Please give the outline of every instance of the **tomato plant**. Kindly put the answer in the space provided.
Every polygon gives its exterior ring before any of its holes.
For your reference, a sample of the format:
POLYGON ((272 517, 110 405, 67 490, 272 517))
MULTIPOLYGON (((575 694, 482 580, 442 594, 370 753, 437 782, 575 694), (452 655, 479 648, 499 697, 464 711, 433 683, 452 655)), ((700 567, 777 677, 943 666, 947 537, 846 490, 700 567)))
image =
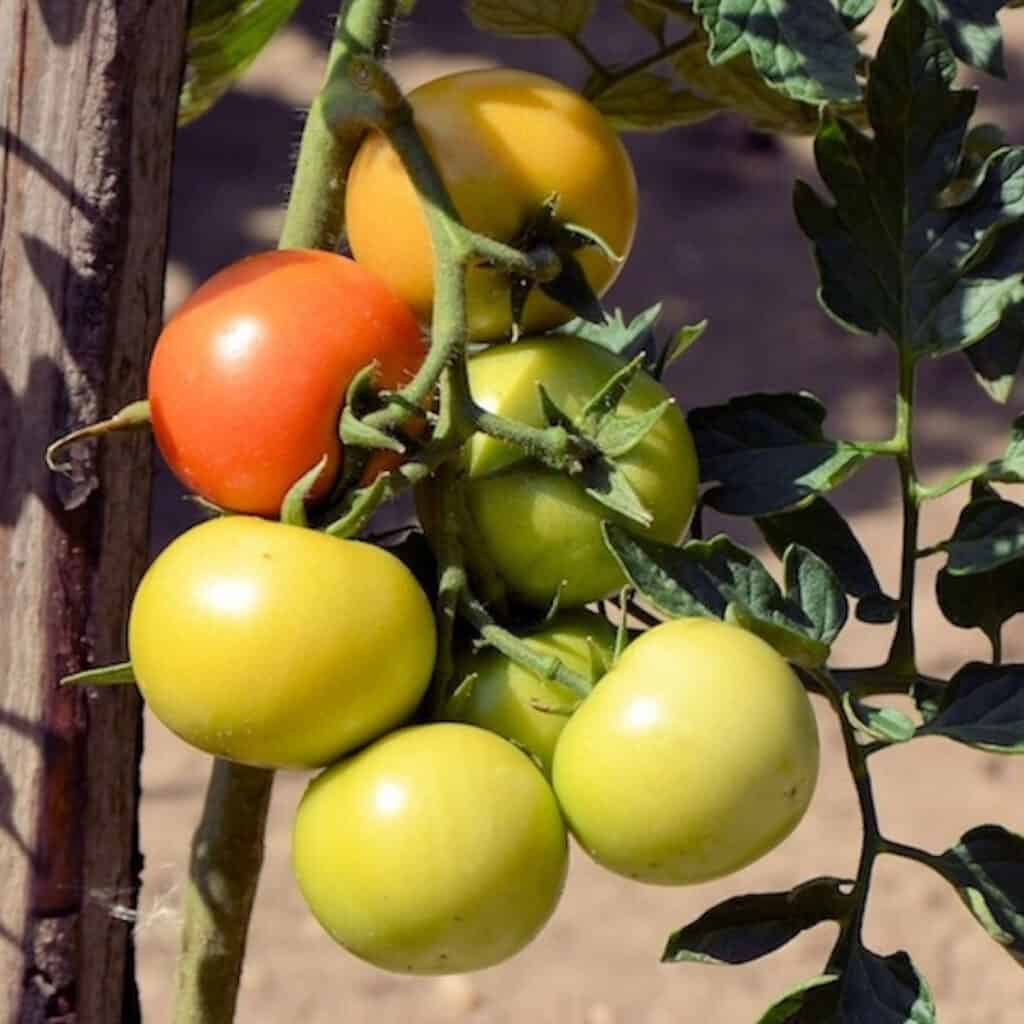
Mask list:
POLYGON ((766 642, 739 627, 709 619, 682 619, 654 627, 635 641, 568 722, 555 748, 553 787, 572 830, 588 853, 603 865, 630 878, 664 884, 695 883, 730 874, 773 849, 797 826, 810 802, 818 776, 819 744, 814 714, 802 684, 785 660, 766 642))
POLYGON ((135 595, 129 625, 129 650, 134 674, 151 709, 164 724, 199 749, 248 764, 277 767, 315 767, 326 764, 400 723, 412 713, 429 683, 435 652, 434 622, 429 603, 410 572, 394 556, 372 545, 327 537, 317 532, 249 517, 229 516, 198 525, 170 544, 149 569, 135 595))
MULTIPOLYGON (((485 648, 464 654, 456 663, 455 676, 464 680, 445 708, 446 717, 483 727, 518 743, 538 758, 549 776, 556 743, 569 714, 579 698, 571 689, 522 666, 497 649, 485 648)), ((615 645, 615 630, 603 617, 586 611, 562 613, 525 638, 526 645, 542 655, 557 659, 569 668, 594 682, 604 675, 610 665, 615 645)))
MULTIPOLYGON (((461 72, 433 80, 412 91, 408 98, 417 126, 465 226, 501 242, 516 242, 540 215, 547 200, 557 196, 557 218, 598 235, 619 259, 594 246, 578 253, 578 260, 592 289, 600 294, 612 283, 632 244, 637 214, 636 182, 625 148, 595 108, 574 91, 546 77, 514 69, 502 68, 461 72)), ((349 241, 358 262, 381 276, 425 320, 430 319, 434 298, 432 242, 417 192, 386 136, 377 133, 366 140, 353 163, 347 188, 345 216, 349 241)), ((508 277, 492 268, 476 267, 467 276, 469 332, 474 340, 506 337, 513 327, 508 277)), ((522 314, 521 327, 529 333, 570 320, 574 313, 541 290, 533 290, 522 314)))
POLYGON ((545 924, 560 898, 568 863, 567 835, 554 796, 537 767, 520 750, 492 733, 459 723, 439 723, 395 732, 324 773, 311 784, 298 810, 293 837, 293 863, 301 890, 317 918, 341 945, 377 966, 404 973, 429 974, 463 972, 497 964, 522 948, 545 924))
POLYGON ((425 350, 418 326, 408 309, 377 278, 347 258, 323 252, 290 250, 262 253, 245 259, 215 274, 175 313, 158 340, 149 370, 149 396, 154 434, 165 459, 184 485, 215 504, 238 512, 276 516, 289 488, 326 456, 326 463, 310 496, 324 496, 336 478, 342 455, 337 423, 349 384, 357 373, 375 362, 377 385, 394 389, 408 382, 422 361, 425 350))

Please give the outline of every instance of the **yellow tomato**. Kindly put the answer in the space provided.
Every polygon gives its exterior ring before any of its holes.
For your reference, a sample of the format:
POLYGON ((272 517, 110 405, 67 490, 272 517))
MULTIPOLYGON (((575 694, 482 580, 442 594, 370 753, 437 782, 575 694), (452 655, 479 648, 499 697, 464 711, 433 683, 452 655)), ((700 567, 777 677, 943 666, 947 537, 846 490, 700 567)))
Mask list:
MULTIPOLYGON (((518 69, 484 69, 453 74, 424 84, 408 95, 416 123, 463 222, 471 229, 504 242, 514 242, 553 193, 559 196, 558 219, 585 227, 603 238, 620 258, 628 255, 636 225, 637 193, 632 163, 618 138, 591 103, 558 82, 518 69)), ((363 143, 351 168, 346 190, 346 225, 349 242, 357 261, 383 279, 424 321, 430 318, 433 302, 433 251, 421 203, 395 151, 381 134, 373 134, 363 143)), ((469 331, 473 340, 497 339, 510 335, 511 317, 508 281, 493 270, 474 267, 467 276, 469 331)), ((571 319, 573 312, 535 290, 525 307, 524 330, 539 331, 571 319)), ((578 258, 593 289, 600 295, 612 282, 620 266, 595 247, 578 250, 578 258)))
MULTIPOLYGON (((480 726, 519 743, 538 758, 549 776, 556 742, 567 720, 567 715, 542 708, 569 709, 580 700, 573 691, 553 680, 542 678, 521 667, 499 651, 488 647, 465 655, 456 662, 457 678, 471 680, 447 702, 446 717, 480 726)), ((542 629, 524 638, 526 644, 539 654, 557 658, 568 668, 594 681, 604 674, 610 664, 615 644, 615 630, 602 616, 586 611, 561 613, 542 629)))
POLYGON ((633 642, 567 724, 555 750, 553 784, 570 826, 582 846, 602 865, 626 877, 657 884, 697 883, 735 872, 771 850, 797 826, 808 806, 818 777, 819 747, 815 718, 804 688, 786 661, 759 637, 718 620, 684 619, 658 625, 633 642))
POLYGON ((567 834, 552 791, 539 771, 526 755, 495 734, 463 724, 439 723, 396 731, 324 773, 310 785, 299 807, 293 834, 293 866, 302 892, 314 915, 336 940, 357 956, 389 971, 418 974, 441 974, 470 971, 494 965, 518 952, 540 931, 558 903, 567 871, 567 834))
POLYGON ((408 569, 392 554, 371 545, 333 538, 315 531, 247 517, 227 516, 197 526, 169 544, 146 573, 135 596, 129 623, 129 652, 139 687, 158 719, 189 743, 214 755, 258 766, 307 768, 321 766, 403 722, 414 711, 430 680, 435 655, 435 631, 431 605, 408 569))

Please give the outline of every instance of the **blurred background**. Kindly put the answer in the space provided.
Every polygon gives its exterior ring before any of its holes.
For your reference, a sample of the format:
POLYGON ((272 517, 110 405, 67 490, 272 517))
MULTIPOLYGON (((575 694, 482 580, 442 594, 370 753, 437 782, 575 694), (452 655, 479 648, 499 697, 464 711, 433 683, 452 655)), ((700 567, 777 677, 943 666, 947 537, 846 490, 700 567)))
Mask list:
MULTIPOLYGON (((437 979, 397 978, 362 964, 334 945, 305 910, 288 866, 290 820, 307 778, 283 774, 278 781, 238 1015, 239 1024, 274 1024, 301 1016, 304 1024, 417 1024, 454 1019, 489 1024, 680 1024, 684 1022, 753 1022, 773 999, 799 980, 819 973, 833 941, 832 926, 820 926, 769 958, 742 968, 659 964, 668 934, 728 895, 788 888, 814 875, 855 873, 860 825, 838 733, 826 708, 819 707, 825 760, 819 790, 804 824, 776 853, 731 879, 686 890, 642 887, 608 875, 576 853, 563 903, 541 938, 514 961, 478 975, 437 979)), ((810 251, 790 212, 794 179, 816 180, 807 140, 767 141, 733 118, 721 117, 664 134, 627 136, 641 188, 640 226, 633 253, 607 302, 633 315, 660 299, 667 328, 709 317, 706 337, 670 370, 669 382, 685 409, 753 391, 811 390, 828 405, 831 435, 877 440, 891 433, 896 368, 886 340, 845 335, 820 312, 810 251)), ((219 267, 277 242, 302 115, 321 80, 336 0, 306 0, 234 90, 207 115, 178 133, 167 292, 168 313, 219 267)), ((882 859, 866 925, 868 943, 880 954, 908 947, 933 989, 942 1019, 953 1024, 1019 1024, 1024 989, 1018 967, 985 936, 943 881, 919 867, 882 859)), ((210 762, 147 719, 142 835, 146 864, 138 930, 142 994, 147 1021, 170 1020, 174 962, 190 827, 197 820, 210 762)), ((955 744, 926 739, 873 760, 882 828, 893 837, 940 851, 974 824, 992 820, 1024 832, 1024 767, 1018 762, 973 753, 955 744)), ((507 63, 581 85, 586 71, 565 43, 501 40, 476 32, 455 0, 421 0, 414 17, 402 22, 395 40, 393 69, 406 87, 457 69, 507 63)), ((923 367, 918 455, 927 479, 1003 451, 1011 417, 1024 403, 1019 388, 1006 410, 991 403, 973 381, 965 359, 954 357, 923 367)), ((883 585, 892 593, 898 578, 898 499, 894 467, 878 459, 833 495, 872 557, 883 585)), ((965 659, 989 656, 982 634, 945 625, 933 603, 935 559, 921 567, 918 627, 923 670, 949 676, 965 659)), ((1010 50, 1010 84, 983 80, 982 116, 1002 124, 1017 143, 1024 135, 1019 93, 1024 51, 1024 15, 1003 17, 1010 50)), ((153 515, 154 552, 193 521, 193 513, 163 466, 158 466, 153 515)), ((869 664, 885 656, 890 629, 852 622, 838 644, 838 664, 869 664)), ((647 44, 638 30, 604 18, 586 41, 609 61, 639 55, 647 44)), ((948 537, 965 496, 959 492, 929 505, 922 530, 923 545, 948 537)), ((757 545, 757 537, 740 521, 708 521, 707 533, 728 529, 739 541, 757 545)), ((1024 658, 1024 632, 1018 621, 1006 630, 1006 661, 1024 658)))

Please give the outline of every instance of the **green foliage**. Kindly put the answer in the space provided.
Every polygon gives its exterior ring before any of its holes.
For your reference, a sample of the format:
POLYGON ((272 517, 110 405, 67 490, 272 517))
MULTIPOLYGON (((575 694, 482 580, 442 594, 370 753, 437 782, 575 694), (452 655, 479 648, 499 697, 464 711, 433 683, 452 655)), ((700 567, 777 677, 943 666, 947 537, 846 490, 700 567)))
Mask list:
POLYGON ((194 0, 191 6, 186 51, 186 64, 179 106, 178 123, 186 124, 206 112, 245 71, 278 29, 286 22, 298 5, 299 0, 194 0))
POLYGON ((594 103, 614 127, 620 130, 658 130, 695 123, 721 111, 721 105, 676 84, 672 78, 652 72, 638 72, 602 90, 595 96, 594 103))
POLYGON ((943 736, 992 753, 1016 754, 1024 753, 1024 665, 991 665, 971 663, 960 669, 944 689, 935 714, 917 730, 917 734, 943 736))
POLYGON ((957 65, 945 39, 915 0, 904 0, 891 19, 869 77, 866 105, 875 137, 868 137, 845 119, 826 115, 816 140, 816 165, 837 202, 829 206, 807 185, 799 182, 794 196, 798 221, 813 243, 822 281, 820 296, 824 308, 848 329, 873 333, 882 330, 916 356, 964 349, 997 328, 1005 312, 1021 299, 1024 274, 1024 148, 1003 147, 990 154, 969 191, 951 206, 937 200, 954 180, 975 98, 973 92, 953 88, 957 65))
POLYGON ((480 29, 514 37, 536 37, 551 36, 574 37, 580 32, 593 13, 596 0, 468 0, 467 11, 474 24, 480 29))
POLYGON ((997 20, 998 11, 1004 6, 1005 0, 918 0, 925 10, 940 27, 956 55, 964 62, 997 76, 1006 76, 1001 32, 997 20))

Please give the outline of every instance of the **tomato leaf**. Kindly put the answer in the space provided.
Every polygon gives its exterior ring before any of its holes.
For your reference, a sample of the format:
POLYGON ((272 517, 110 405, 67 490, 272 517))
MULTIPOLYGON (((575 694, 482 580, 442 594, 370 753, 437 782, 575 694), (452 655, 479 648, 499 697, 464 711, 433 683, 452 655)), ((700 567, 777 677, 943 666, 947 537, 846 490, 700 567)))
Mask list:
POLYGON ((85 670, 64 676, 60 680, 60 686, 99 686, 133 684, 137 681, 130 662, 124 662, 85 670))
POLYGON ((846 719, 856 728, 870 737, 889 743, 903 743, 913 738, 916 733, 915 723, 905 714, 897 709, 886 707, 878 707, 861 702, 849 692, 845 692, 841 698, 846 719))
POLYGON ((859 468, 870 455, 854 445, 826 438, 821 430, 827 410, 812 394, 755 394, 734 398, 724 405, 691 409, 688 419, 698 449, 702 481, 719 483, 704 495, 704 501, 719 512, 735 515, 764 516, 788 509, 813 496, 835 487, 859 468))
POLYGON ((834 572, 844 592, 862 602, 858 607, 858 618, 862 610, 873 617, 868 621, 887 622, 895 618, 895 609, 890 600, 884 596, 869 558, 847 522, 826 498, 817 497, 809 503, 771 516, 758 517, 755 521, 764 538, 779 559, 791 543, 799 543, 820 557, 834 572))
POLYGON ((931 991, 907 954, 903 951, 884 957, 857 945, 853 950, 842 977, 838 1021, 844 1024, 936 1024, 935 1006, 931 991))
POLYGON ((783 561, 786 599, 802 610, 811 622, 814 638, 830 646, 845 625, 848 614, 848 603, 835 573, 827 563, 812 551, 794 542, 785 550, 783 561))
POLYGON ((559 334, 567 334, 582 338, 618 355, 624 355, 632 346, 643 344, 650 334, 653 326, 660 315, 662 307, 660 303, 643 311, 627 323, 624 318, 622 310, 617 308, 613 313, 607 314, 603 322, 596 323, 580 318, 576 318, 555 329, 552 333, 559 334))
POLYGON ((707 36, 699 31, 693 34, 693 42, 683 48, 673 59, 673 66, 687 87, 703 97, 720 110, 731 110, 748 118, 755 129, 801 135, 813 135, 818 127, 820 118, 817 106, 790 98, 767 84, 754 66, 749 54, 741 54, 725 62, 713 63, 709 60, 707 36))
POLYGON ((818 1024, 818 1022, 833 1021, 839 994, 839 976, 835 974, 826 974, 806 980, 787 992, 759 1018, 758 1024, 818 1024))
POLYGON ((1024 483, 1024 414, 1016 418, 1011 429, 1011 439, 1006 452, 1002 458, 989 464, 984 475, 986 480, 990 481, 1008 483, 1024 483))
POLYGON ((847 27, 852 29, 858 25, 874 10, 877 0, 837 0, 837 8, 840 16, 847 27))
POLYGON ((849 898, 845 889, 853 883, 831 877, 822 877, 810 880, 789 891, 747 895, 730 898, 712 908, 670 937, 662 957, 662 962, 693 962, 717 964, 737 964, 749 962, 777 950, 802 932, 823 922, 838 920, 848 911, 849 898))
POLYGON ((917 0, 939 26, 956 55, 965 63, 999 77, 1006 77, 1002 35, 997 19, 998 12, 1004 6, 1005 0, 917 0))
POLYGON ((918 734, 944 736, 973 747, 995 753, 1024 754, 1024 664, 993 665, 970 663, 959 670, 943 691, 936 714, 917 730, 918 734))
POLYGON ((722 63, 748 51, 755 68, 769 85, 793 99, 814 103, 856 99, 861 95, 855 72, 860 55, 842 20, 830 0, 800 0, 799 4, 785 0, 694 0, 694 11, 701 16, 710 41, 709 56, 713 65, 722 63))
POLYGON ((960 842, 940 857, 940 871, 955 888, 968 909, 989 935, 1020 963, 1024 964, 1024 838, 996 825, 985 825, 973 829, 962 836, 960 842))
POLYGON ((720 112, 721 106, 716 102, 698 95, 684 88, 677 88, 671 78, 651 72, 640 72, 631 75, 607 88, 592 94, 594 104, 616 129, 624 131, 632 130, 655 131, 698 122, 720 112))
POLYGON ((964 353, 971 366, 977 381, 995 402, 1004 404, 1009 400, 1024 356, 1024 307, 1017 305, 1009 309, 998 326, 992 332, 970 347, 964 353))
POLYGON ((572 37, 580 33, 594 12, 595 0, 468 0, 466 7, 468 15, 477 28, 503 35, 517 37, 536 37, 553 36, 572 37))
POLYGON ((894 12, 870 72, 866 105, 874 134, 870 137, 845 120, 827 114, 816 137, 815 154, 819 172, 835 199, 835 205, 826 204, 809 185, 799 182, 793 198, 799 223, 813 244, 821 280, 819 297, 826 311, 849 330, 875 333, 882 329, 899 345, 916 353, 937 355, 966 348, 997 328, 1005 312, 1024 298, 1024 147, 1001 147, 990 155, 960 203, 942 205, 939 199, 958 175, 967 126, 975 106, 975 92, 953 88, 958 65, 944 37, 917 2, 904 2, 894 12))
MULTIPOLYGON (((823 613, 821 608, 804 609, 796 601, 810 593, 798 588, 785 595, 760 561, 752 554, 721 535, 709 541, 691 541, 680 547, 635 537, 613 523, 604 524, 606 543, 634 586, 656 608, 670 618, 701 616, 731 621, 759 635, 792 661, 813 668, 826 661, 835 620, 832 612, 823 613)), ((834 597, 822 598, 825 604, 834 597)))
POLYGON ((1010 562, 1024 558, 1024 507, 1000 498, 984 498, 971 502, 962 512, 952 538, 939 546, 949 555, 945 571, 955 576, 989 572, 1010 562))
POLYGON ((187 124, 207 111, 245 71, 276 32, 292 14, 298 5, 299 0, 192 0, 186 46, 186 63, 180 98, 178 118, 179 124, 187 124))

